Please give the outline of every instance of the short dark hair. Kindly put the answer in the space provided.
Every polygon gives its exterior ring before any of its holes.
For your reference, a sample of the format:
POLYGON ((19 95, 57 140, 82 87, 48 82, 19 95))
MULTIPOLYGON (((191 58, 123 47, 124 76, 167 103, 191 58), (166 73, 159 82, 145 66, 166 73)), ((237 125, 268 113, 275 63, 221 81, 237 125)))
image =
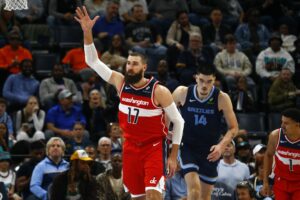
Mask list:
POLYGON ((236 39, 234 35, 232 34, 227 34, 225 37, 225 42, 224 40, 225 44, 232 42, 236 42, 236 39))
POLYGON ((147 63, 147 59, 146 55, 143 54, 135 51, 134 52, 130 52, 129 55, 130 56, 136 56, 140 57, 143 63, 146 64, 147 63))
POLYGON ((176 19, 177 19, 181 16, 179 15, 186 13, 184 14, 188 14, 187 10, 179 10, 176 14, 176 19))
POLYGON ((26 59, 22 60, 20 64, 20 68, 24 68, 23 67, 25 64, 26 63, 28 62, 31 63, 31 64, 33 68, 33 60, 31 59, 26 59))
POLYGON ((282 116, 289 118, 296 122, 300 122, 300 110, 296 108, 287 108, 289 109, 285 109, 282 113, 282 116))
POLYGON ((35 141, 31 143, 30 144, 30 151, 36 150, 45 149, 46 146, 44 142, 40 140, 36 140, 38 141, 35 141))
POLYGON ((211 75, 216 76, 216 69, 214 65, 210 64, 202 64, 197 68, 196 73, 198 74, 211 75))
POLYGON ((243 181, 239 182, 236 186, 236 189, 247 189, 249 192, 250 197, 253 198, 255 197, 255 191, 253 185, 248 181, 243 181))
POLYGON ((3 105, 7 106, 7 102, 4 98, 0 98, 0 104, 5 104, 3 105))
POLYGON ((140 4, 134 4, 132 8, 131 7, 131 12, 133 12, 135 8, 139 7, 143 8, 144 7, 140 4))

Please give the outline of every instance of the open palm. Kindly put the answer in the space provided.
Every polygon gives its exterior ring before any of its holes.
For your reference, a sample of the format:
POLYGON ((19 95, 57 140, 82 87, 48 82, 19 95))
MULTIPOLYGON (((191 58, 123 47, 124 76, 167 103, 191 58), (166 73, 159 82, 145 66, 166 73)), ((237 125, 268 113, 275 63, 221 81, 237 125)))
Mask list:
POLYGON ((98 20, 99 16, 97 16, 92 19, 90 18, 86 9, 84 5, 81 10, 80 6, 79 8, 78 6, 76 10, 76 14, 75 18, 77 22, 78 21, 80 24, 83 31, 86 32, 91 31, 91 30, 93 27, 96 21, 98 20))

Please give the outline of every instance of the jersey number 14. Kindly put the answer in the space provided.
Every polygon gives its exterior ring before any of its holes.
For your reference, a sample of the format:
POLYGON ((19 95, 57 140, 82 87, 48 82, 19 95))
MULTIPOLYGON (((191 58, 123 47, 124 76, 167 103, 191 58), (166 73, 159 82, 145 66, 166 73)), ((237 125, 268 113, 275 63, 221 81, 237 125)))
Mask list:
POLYGON ((196 114, 194 115, 195 119, 195 125, 204 125, 204 127, 207 123, 207 120, 205 115, 200 115, 196 114))

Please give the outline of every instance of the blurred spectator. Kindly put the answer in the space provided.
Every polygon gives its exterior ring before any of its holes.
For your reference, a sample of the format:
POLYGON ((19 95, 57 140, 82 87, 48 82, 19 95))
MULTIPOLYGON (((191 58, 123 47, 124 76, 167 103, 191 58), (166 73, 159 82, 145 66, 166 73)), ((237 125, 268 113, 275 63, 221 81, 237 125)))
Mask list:
POLYGON ((230 26, 232 30, 236 30, 235 29, 240 22, 242 22, 244 15, 243 9, 240 4, 238 0, 211 0, 210 3, 216 7, 221 9, 223 14, 224 14, 223 21, 226 25, 230 26))
POLYGON ((86 7, 91 17, 93 17, 97 15, 101 16, 105 14, 105 10, 108 2, 108 0, 85 0, 84 3, 84 4, 86 7))
POLYGON ((10 168, 10 160, 11 158, 9 152, 8 152, 1 150, 0 151, 0 182, 3 182, 5 186, 8 196, 9 199, 12 200, 21 200, 23 199, 16 194, 18 193, 15 193, 15 184, 16 176, 15 172, 11 169, 10 168))
POLYGON ((189 17, 191 23, 200 27, 202 27, 206 26, 210 24, 209 17, 210 14, 213 9, 214 5, 212 5, 211 1, 205 0, 190 0, 189 3, 190 10, 189 17))
POLYGON ((126 45, 122 36, 118 34, 117 34, 112 37, 112 39, 111 44, 108 50, 104 52, 102 56, 101 57, 101 61, 108 65, 111 69, 116 70, 120 72, 122 72, 125 65, 127 61, 128 51, 126 45))
POLYGON ((74 123, 78 121, 86 125, 86 121, 81 109, 79 106, 73 104, 72 98, 72 94, 69 90, 65 89, 59 92, 58 97, 59 104, 54 106, 48 110, 46 117, 46 121, 47 129, 45 132, 46 141, 50 138, 55 135, 59 136, 65 139, 73 137, 73 127, 74 123))
POLYGON ((171 178, 166 179, 165 193, 164 200, 178 200, 178 199, 182 200, 186 198, 187 194, 187 188, 185 180, 182 172, 181 171, 180 165, 178 162, 177 166, 177 170, 174 176, 170 177, 171 178))
POLYGON ((149 13, 147 4, 146 0, 120 0, 120 5, 119 14, 121 19, 125 24, 128 23, 132 22, 136 22, 136 20, 132 15, 132 8, 136 5, 141 5, 143 8, 144 13, 143 14, 144 19, 146 20, 149 13))
POLYGON ((250 173, 251 175, 254 171, 254 167, 251 149, 251 146, 248 141, 244 141, 236 144, 236 150, 235 155, 236 153, 236 158, 240 161, 244 163, 249 167, 250 173))
POLYGON ((106 112, 102 97, 98 89, 94 89, 89 92, 89 96, 88 100, 85 100, 82 107, 83 111, 84 116, 85 115, 87 123, 86 129, 89 131, 90 135, 90 140, 95 144, 97 144, 98 140, 103 136, 105 136, 106 128, 107 125, 106 120, 105 114, 106 112))
POLYGON ((217 200, 221 199, 224 200, 228 199, 229 200, 234 199, 234 193, 236 185, 241 181, 249 179, 250 175, 249 167, 245 164, 236 159, 235 158, 235 144, 233 140, 231 143, 226 146, 224 151, 223 153, 223 157, 220 161, 218 165, 217 172, 218 170, 218 177, 212 193, 212 198, 213 200, 217 200))
POLYGON ((132 15, 136 22, 132 22, 126 25, 126 41, 129 46, 132 47, 132 51, 139 52, 148 57, 147 71, 155 71, 158 63, 160 59, 163 59, 166 55, 167 48, 162 45, 163 40, 161 36, 157 31, 156 27, 154 26, 144 19, 144 11, 142 5, 135 5, 132 9, 132 15))
POLYGON ((185 0, 151 0, 148 7, 149 11, 152 15, 151 22, 155 27, 159 27, 158 28, 159 33, 164 39, 170 26, 173 21, 176 20, 176 13, 177 13, 182 10, 189 11, 187 3, 185 0))
POLYGON ((6 41, 9 35, 9 32, 13 30, 18 31, 19 31, 19 28, 16 20, 14 11, 9 11, 4 9, 5 5, 6 4, 1 4, 0 7, 0 25, 1 23, 0 30, 0 47, 4 46, 5 45, 7 41, 6 41))
POLYGON ((297 87, 300 88, 300 81, 298 77, 300 77, 300 37, 298 37, 298 38, 294 43, 295 49, 291 54, 294 60, 295 64, 295 74, 293 78, 294 78, 294 81, 297 87))
POLYGON ((168 63, 172 71, 176 70, 174 69, 176 64, 179 53, 188 48, 189 40, 189 34, 192 32, 197 32, 201 35, 201 31, 199 27, 192 25, 189 21, 188 15, 187 11, 179 11, 176 15, 176 20, 173 22, 168 30, 167 36, 166 38, 166 42, 169 47, 168 48, 167 57, 168 63))
POLYGON ((264 155, 266 151, 266 145, 262 144, 257 144, 253 149, 253 153, 255 160, 255 167, 254 165, 255 172, 249 180, 249 181, 253 186, 254 191, 255 189, 255 196, 257 200, 271 200, 271 198, 269 197, 264 197, 260 192, 263 186, 263 179, 264 175, 263 164, 264 155))
POLYGON ((89 100, 89 96, 91 91, 94 89, 100 90, 99 91, 102 97, 102 105, 105 107, 107 99, 106 88, 107 84, 99 77, 95 71, 90 68, 87 68, 83 70, 79 73, 81 80, 82 81, 77 83, 77 86, 82 94, 83 101, 88 100, 89 100))
POLYGON ((194 81, 192 77, 196 72, 197 67, 198 67, 205 63, 212 63, 213 61, 213 55, 212 50, 208 47, 203 47, 202 36, 198 33, 194 32, 190 34, 189 41, 189 48, 180 53, 176 66, 177 70, 177 73, 180 84, 187 86, 193 83, 194 81))
POLYGON ((53 66, 52 72, 52 76, 48 78, 43 79, 41 82, 39 89, 39 95, 42 107, 46 110, 47 110, 56 104, 57 104, 57 95, 60 90, 64 89, 68 89, 72 94, 73 101, 76 103, 81 103, 82 99, 81 93, 78 90, 73 80, 65 77, 64 69, 62 65, 61 64, 57 64, 53 66))
POLYGON ((45 154, 45 144, 41 141, 35 141, 30 144, 30 159, 22 164, 18 170, 16 174, 16 189, 18 193, 22 195, 23 200, 29 200, 34 197, 30 190, 30 182, 32 174, 33 171, 35 166, 44 158, 45 154))
POLYGON ((241 50, 245 52, 249 56, 250 60, 254 60, 252 59, 257 56, 260 51, 266 48, 267 48, 270 35, 269 31, 268 30, 264 25, 259 23, 259 18, 260 14, 258 10, 256 9, 249 9, 246 14, 244 21, 245 23, 240 24, 237 28, 235 32, 235 35, 239 44, 241 45, 241 50))
POLYGON ((88 146, 90 143, 89 139, 86 137, 84 137, 85 125, 80 122, 75 122, 73 128, 73 137, 69 138, 68 139, 66 142, 66 154, 69 155, 73 154, 76 150, 84 150, 86 146, 88 146))
POLYGON ((222 11, 218 8, 213 8, 210 15, 211 23, 203 27, 203 41, 205 45, 208 45, 213 48, 215 54, 223 49, 223 45, 225 41, 225 36, 228 34, 232 33, 232 32, 229 27, 222 22, 223 16, 222 11))
POLYGON ((288 68, 294 75, 295 71, 295 64, 293 59, 289 53, 280 46, 282 46, 282 42, 281 37, 275 34, 273 34, 269 41, 269 47, 261 52, 258 56, 256 62, 256 72, 259 76, 261 78, 262 96, 262 102, 265 103, 267 102, 267 95, 270 87, 273 82, 279 75, 282 68, 288 68))
POLYGON ((297 28, 297 23, 293 17, 294 13, 293 12, 293 0, 264 0, 260 1, 258 6, 261 12, 261 22, 267 26, 269 30, 277 30, 279 25, 282 23, 288 24, 291 27, 297 28))
POLYGON ((121 152, 117 151, 113 152, 112 151, 111 160, 112 168, 103 173, 99 174, 96 179, 99 185, 99 195, 98 199, 101 200, 130 200, 131 198, 130 194, 124 190, 122 172, 122 156, 121 152))
POLYGON ((234 36, 230 34, 225 36, 225 47, 222 51, 217 54, 214 60, 214 64, 219 72, 221 74, 222 74, 226 82, 229 91, 234 90, 237 86, 237 81, 238 81, 240 77, 244 76, 247 80, 247 84, 251 87, 255 87, 255 84, 253 80, 249 77, 252 71, 252 65, 249 60, 247 56, 242 52, 239 51, 236 47, 236 40, 234 36))
POLYGON ((28 9, 14 11, 17 19, 21 24, 27 24, 40 23, 42 22, 42 18, 44 15, 45 9, 43 0, 29 0, 27 1, 28 9))
POLYGON ((19 31, 14 30, 9 32, 8 37, 8 44, 1 48, 0 51, 0 68, 4 68, 7 72, 15 74, 20 73, 21 69, 20 63, 25 59, 32 59, 32 56, 29 50, 23 47, 21 43, 21 36, 19 31))
POLYGON ((63 159, 65 148, 65 144, 61 138, 57 137, 53 137, 47 142, 46 147, 46 153, 47 157, 45 158, 36 165, 32 173, 32 175, 30 183, 30 190, 34 195, 37 198, 41 200, 47 200, 48 198, 48 192, 49 186, 57 175, 65 171, 69 168, 69 163, 63 159))
POLYGON ((237 112, 244 112, 249 113, 247 112, 252 112, 256 111, 255 104, 255 100, 252 93, 249 88, 248 86, 246 77, 242 76, 237 80, 237 85, 236 89, 229 91, 229 94, 232 101, 234 111, 237 112))
POLYGON ((6 108, 7 110, 7 102, 4 98, 0 98, 0 123, 2 123, 6 124, 7 130, 7 131, 9 135, 7 135, 6 134, 7 140, 9 136, 13 138, 14 138, 13 133, 14 135, 14 129, 13 122, 9 114, 8 115, 6 108))
POLYGON ((90 166, 91 172, 91 174, 96 177, 99 174, 105 172, 106 169, 105 168, 102 164, 96 161, 95 160, 97 156, 97 151, 95 146, 93 145, 87 145, 89 146, 85 147, 85 151, 88 153, 89 157, 93 159, 93 160, 89 162, 91 162, 90 166))
POLYGON ((122 150, 123 141, 122 134, 122 129, 121 131, 120 127, 118 123, 109 123, 108 127, 108 131, 107 131, 109 136, 111 140, 112 151, 117 150, 122 150))
POLYGON ((98 193, 99 187, 95 179, 90 172, 90 161, 93 161, 84 150, 77 150, 71 155, 70 160, 70 168, 64 172, 58 175, 54 180, 50 190, 50 196, 49 200, 67 200, 71 199, 92 200, 98 200, 98 193))
POLYGON ((299 100, 300 96, 300 91, 295 85, 293 82, 292 77, 292 73, 290 69, 286 68, 282 68, 279 76, 275 80, 272 84, 270 89, 268 93, 268 102, 270 110, 274 112, 280 112, 287 108, 291 108, 296 106, 296 101, 297 97, 299 100))
POLYGON ((21 140, 26 140, 30 142, 32 142, 38 140, 44 140, 45 138, 44 134, 42 131, 44 127, 45 113, 42 109, 39 108, 39 105, 37 97, 33 96, 31 96, 30 98, 29 96, 26 106, 22 109, 18 111, 17 110, 15 126, 16 124, 17 135, 16 137, 18 141, 21 140))
POLYGON ((110 138, 106 137, 103 137, 99 139, 98 144, 97 151, 98 149, 98 156, 95 160, 98 162, 100 162, 104 166, 106 170, 111 169, 111 155, 112 143, 110 138))
MULTIPOLYGON (((68 51, 62 60, 62 63, 70 66, 71 70, 74 74, 79 74, 80 71, 84 69, 88 68, 88 66, 85 61, 85 57, 84 53, 83 44, 79 47, 73 48, 68 51)), ((100 57, 100 52, 98 52, 98 56, 100 57)))
POLYGON ((179 82, 174 78, 170 76, 168 64, 166 61, 167 60, 160 60, 157 67, 157 75, 155 77, 161 84, 165 86, 172 92, 179 86, 179 82))
POLYGON ((3 95, 7 100, 9 103, 9 109, 11 109, 11 111, 15 111, 25 106, 30 96, 36 96, 38 92, 39 86, 39 81, 33 76, 34 70, 33 65, 33 61, 28 59, 24 59, 20 64, 21 72, 17 74, 13 74, 9 76, 7 80, 5 82, 3 89, 3 95))
POLYGON ((297 37, 289 32, 289 26, 286 24, 281 24, 279 28, 279 32, 281 36, 282 42, 282 49, 283 47, 286 51, 291 52, 295 50, 294 42, 297 40, 297 37))
POLYGON ((2 147, 2 150, 7 151, 9 150, 8 139, 8 129, 6 124, 2 122, 0 122, 0 150, 2 147))
POLYGON ((105 15, 98 20, 96 22, 94 26, 93 27, 93 33, 98 39, 100 43, 101 48, 100 51, 106 51, 111 43, 112 37, 117 34, 122 35, 124 35, 124 26, 118 16, 119 2, 114 0, 107 3, 105 15))
POLYGON ((238 183, 236 187, 236 199, 239 200, 256 200, 255 195, 255 190, 253 189, 253 185, 248 181, 243 181, 239 183, 238 183))
POLYGON ((47 18, 47 23, 51 32, 53 38, 56 43, 58 40, 58 31, 57 26, 64 26, 77 25, 74 19, 75 10, 77 6, 81 6, 83 1, 83 0, 74 1, 66 0, 49 0, 48 9, 49 14, 47 18))

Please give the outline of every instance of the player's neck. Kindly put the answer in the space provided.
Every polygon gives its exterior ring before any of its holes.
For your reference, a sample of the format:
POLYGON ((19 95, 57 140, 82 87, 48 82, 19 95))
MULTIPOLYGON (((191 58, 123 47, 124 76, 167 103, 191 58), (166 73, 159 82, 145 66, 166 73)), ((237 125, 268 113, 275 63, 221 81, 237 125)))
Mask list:
POLYGON ((148 83, 148 79, 144 77, 140 80, 140 81, 134 84, 131 85, 135 87, 135 88, 139 88, 147 84, 148 83))
POLYGON ((298 131, 294 132, 296 133, 288 134, 286 133, 287 138, 292 142, 300 140, 300 130, 298 131))

